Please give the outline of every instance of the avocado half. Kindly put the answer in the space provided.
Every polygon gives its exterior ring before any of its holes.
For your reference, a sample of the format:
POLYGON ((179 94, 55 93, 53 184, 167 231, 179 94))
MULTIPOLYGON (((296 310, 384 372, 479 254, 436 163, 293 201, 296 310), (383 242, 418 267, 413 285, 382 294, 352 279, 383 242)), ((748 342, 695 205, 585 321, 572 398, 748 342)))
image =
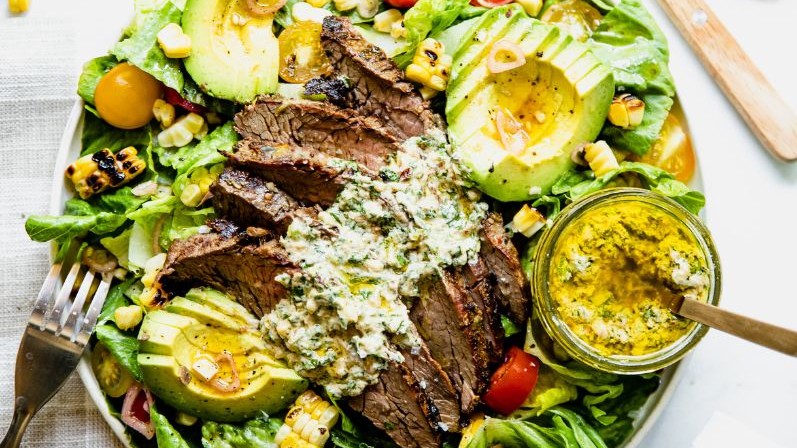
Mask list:
POLYGON ((547 192, 561 175, 572 168, 571 153, 578 144, 594 141, 604 124, 614 93, 614 82, 611 69, 595 57, 586 46, 555 27, 528 17, 518 6, 512 5, 508 7, 495 8, 475 21, 458 41, 464 43, 454 50, 451 80, 447 88, 446 114, 451 138, 458 154, 470 172, 470 177, 485 194, 503 201, 522 201, 547 192), (499 110, 508 111, 527 130, 530 140, 525 149, 516 153, 507 152, 501 143, 494 117, 499 110), (523 66, 495 75, 488 70, 487 59, 493 45, 503 39, 516 43, 523 51, 527 61, 523 66))
POLYGON ((182 29, 192 40, 191 55, 184 60, 185 68, 202 90, 216 97, 243 103, 251 102, 257 95, 271 93, 277 89, 279 66, 279 44, 273 32, 273 15, 255 16, 249 13, 243 1, 215 0, 187 0, 182 18, 182 29))
MULTIPOLYGON (((193 289, 184 297, 175 298, 164 310, 152 311, 145 317, 138 335, 140 343, 138 361, 143 372, 145 385, 162 400, 176 409, 203 419, 221 422, 234 422, 254 418, 262 412, 271 414, 286 408, 307 386, 307 382, 286 366, 267 355, 257 327, 258 320, 245 309, 219 292, 208 289, 193 289), (229 352, 233 357, 241 383, 240 388, 232 392, 223 392, 213 387, 193 370, 194 362, 203 356, 213 360, 224 351, 229 352)), ((227 380, 230 376, 229 365, 221 361, 218 375, 227 380)))

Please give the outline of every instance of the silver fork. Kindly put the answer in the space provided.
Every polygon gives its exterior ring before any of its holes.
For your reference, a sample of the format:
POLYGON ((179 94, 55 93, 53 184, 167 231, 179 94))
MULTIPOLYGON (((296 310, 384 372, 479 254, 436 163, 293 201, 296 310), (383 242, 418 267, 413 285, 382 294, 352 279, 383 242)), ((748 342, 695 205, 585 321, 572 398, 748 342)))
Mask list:
POLYGON ((21 341, 17 357, 15 377, 15 402, 13 418, 7 434, 0 444, 0 448, 14 448, 20 445, 25 429, 36 412, 53 397, 76 367, 93 331, 110 287, 112 276, 108 274, 97 274, 90 270, 86 272, 73 299, 72 293, 83 266, 79 263, 73 264, 59 290, 58 286, 61 276, 62 264, 58 263, 53 266, 40 291, 21 341), (91 298, 90 296, 95 279, 99 282, 91 298), (84 315, 84 305, 90 302, 90 306, 84 315))

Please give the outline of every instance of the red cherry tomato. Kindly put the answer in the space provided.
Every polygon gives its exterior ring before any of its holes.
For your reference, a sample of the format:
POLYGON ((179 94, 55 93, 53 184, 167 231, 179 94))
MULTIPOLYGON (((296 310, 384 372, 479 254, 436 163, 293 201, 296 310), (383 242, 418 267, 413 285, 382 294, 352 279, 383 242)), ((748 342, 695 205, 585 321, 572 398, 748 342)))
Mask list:
POLYGON ((504 415, 508 415, 520 407, 536 385, 538 377, 540 363, 538 359, 517 347, 511 347, 507 353, 504 362, 492 376, 489 389, 482 398, 485 404, 494 410, 504 415))
POLYGON ((470 0, 470 4, 474 6, 479 6, 483 7, 492 8, 508 4, 513 2, 515 0, 470 0))
POLYGON ((203 114, 207 111, 205 107, 191 102, 185 99, 174 89, 165 86, 164 93, 164 100, 168 103, 181 108, 188 112, 192 112, 198 114, 203 114))
POLYGON ((416 4, 417 0, 385 0, 388 4, 396 8, 402 9, 406 9, 410 8, 416 4))

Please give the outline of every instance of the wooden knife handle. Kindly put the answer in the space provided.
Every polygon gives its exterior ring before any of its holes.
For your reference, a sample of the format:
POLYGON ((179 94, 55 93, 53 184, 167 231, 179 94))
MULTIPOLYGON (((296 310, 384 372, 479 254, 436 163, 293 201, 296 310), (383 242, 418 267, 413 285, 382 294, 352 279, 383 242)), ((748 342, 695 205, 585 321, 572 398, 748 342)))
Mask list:
POLYGON ((709 304, 690 299, 684 299, 678 314, 682 316, 704 324, 710 327, 791 356, 797 357, 797 332, 753 319, 748 317, 727 311, 709 304))
POLYGON ((797 161, 797 116, 784 101, 703 0, 657 0, 662 7, 698 56, 702 63, 764 147, 782 161, 797 161))

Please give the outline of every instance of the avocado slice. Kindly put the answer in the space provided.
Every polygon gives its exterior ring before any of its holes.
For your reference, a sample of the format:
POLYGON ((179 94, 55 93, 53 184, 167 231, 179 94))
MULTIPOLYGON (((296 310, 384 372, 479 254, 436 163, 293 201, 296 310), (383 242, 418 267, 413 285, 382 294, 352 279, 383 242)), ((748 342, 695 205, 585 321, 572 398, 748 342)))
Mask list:
MULTIPOLYGON (((271 414, 284 409, 308 386, 307 382, 286 366, 269 355, 257 329, 257 319, 242 307, 217 291, 206 289, 193 289, 183 297, 175 298, 165 309, 149 312, 141 325, 138 338, 140 342, 138 360, 144 376, 144 383, 162 400, 176 409, 203 419, 223 422, 244 421, 265 412, 271 414), (220 391, 202 378, 193 366, 197 360, 203 358, 216 359, 224 351, 232 355, 241 385, 237 390, 230 392, 220 391)), ((217 362, 219 370, 217 376, 226 381, 232 380, 230 367, 225 361, 217 362)))
MULTIPOLYGON (((610 69, 592 54, 589 48, 557 28, 521 14, 505 15, 497 14, 494 22, 483 21, 475 24, 501 30, 495 39, 472 41, 458 50, 453 62, 452 77, 447 90, 446 116, 452 141, 472 179, 482 191, 501 201, 523 201, 548 192, 559 177, 572 168, 571 152, 580 143, 595 141, 604 123, 614 94, 614 80, 610 69), (494 75, 487 69, 487 56, 492 46, 500 39, 507 39, 519 45, 527 61, 522 67, 494 75), (525 130, 529 138, 525 148, 512 154, 504 148, 497 130, 494 118, 499 111, 510 114, 525 130)), ((477 29, 468 31, 470 36, 480 35, 477 29)), ((502 8, 495 8, 489 14, 502 8)))
POLYGON ((242 103, 250 102, 259 94, 272 93, 277 89, 279 65, 279 49, 278 42, 272 31, 273 15, 255 16, 248 12, 244 1, 212 0, 187 0, 182 17, 182 29, 192 40, 191 55, 184 60, 185 69, 204 91, 213 96, 242 103))

